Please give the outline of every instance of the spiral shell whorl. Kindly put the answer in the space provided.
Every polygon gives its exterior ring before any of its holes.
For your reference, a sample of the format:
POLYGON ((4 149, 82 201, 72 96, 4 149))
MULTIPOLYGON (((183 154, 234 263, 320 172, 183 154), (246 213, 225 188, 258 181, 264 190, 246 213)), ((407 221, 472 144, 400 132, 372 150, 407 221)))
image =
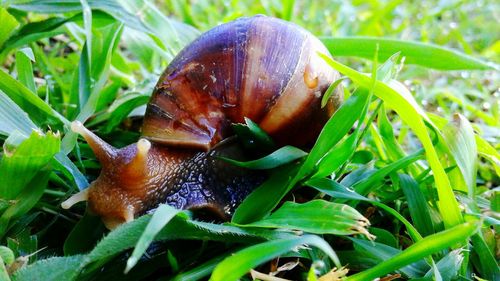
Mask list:
POLYGON ((312 35, 298 26, 281 20, 260 16, 243 18, 228 24, 224 24, 205 33, 183 50, 171 63, 159 80, 147 109, 143 129, 143 135, 153 141, 170 145, 207 150, 230 134, 229 124, 243 122, 245 116, 257 123, 280 143, 299 132, 303 132, 300 138, 294 137, 295 145, 302 145, 315 137, 328 117, 328 109, 320 110, 321 95, 335 78, 335 72, 318 56, 318 52, 328 54, 326 48, 312 35), (307 120, 315 120, 318 125, 311 126, 307 120))

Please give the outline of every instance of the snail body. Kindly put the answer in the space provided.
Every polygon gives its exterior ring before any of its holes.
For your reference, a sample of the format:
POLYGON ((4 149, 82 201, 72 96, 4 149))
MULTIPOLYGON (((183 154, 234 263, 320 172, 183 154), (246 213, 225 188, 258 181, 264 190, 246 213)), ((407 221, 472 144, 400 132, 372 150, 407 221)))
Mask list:
POLYGON ((333 94, 325 108, 321 108, 321 99, 328 86, 340 76, 324 62, 319 53, 328 54, 327 50, 318 39, 298 26, 278 19, 262 16, 249 17, 243 18, 217 27, 203 34, 179 53, 160 77, 147 108, 142 129, 142 138, 136 143, 120 149, 111 147, 79 123, 72 123, 72 129, 82 135, 90 145, 102 165, 101 175, 87 188, 64 202, 63 207, 68 208, 76 202, 88 200, 90 210, 101 216, 108 227, 113 227, 155 207, 160 203, 167 203, 181 209, 207 209, 223 218, 228 218, 234 209, 253 188, 262 182, 262 176, 230 165, 217 157, 242 158, 241 150, 234 145, 219 145, 233 134, 230 124, 243 122, 245 117, 255 122, 275 140, 278 145, 288 144, 302 146, 312 142, 340 101, 340 94, 333 94))

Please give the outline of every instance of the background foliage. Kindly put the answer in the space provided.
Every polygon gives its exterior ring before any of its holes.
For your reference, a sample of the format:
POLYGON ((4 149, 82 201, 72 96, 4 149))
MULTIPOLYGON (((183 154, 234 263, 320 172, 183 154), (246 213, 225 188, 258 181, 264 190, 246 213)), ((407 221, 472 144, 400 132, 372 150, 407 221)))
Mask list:
POLYGON ((499 152, 499 77, 500 49, 499 4, 492 1, 445 0, 437 1, 366 0, 346 1, 257 1, 33 0, 2 1, 0 8, 0 135, 1 149, 0 175, 0 280, 141 280, 196 280, 210 277, 214 280, 231 280, 256 278, 267 279, 271 274, 289 279, 332 280, 347 276, 348 280, 367 280, 379 277, 421 280, 498 280, 498 229, 500 156, 499 152), (71 121, 78 120, 118 148, 137 141, 144 109, 158 76, 180 49, 205 30, 237 18, 256 14, 276 16, 299 24, 321 38, 336 60, 325 58, 343 77, 345 102, 330 120, 312 149, 305 152, 292 147, 274 147, 251 121, 239 126, 243 141, 252 138, 271 155, 248 163, 234 163, 251 168, 269 169, 270 178, 243 202, 230 223, 220 224, 194 220, 191 213, 162 205, 154 212, 108 233, 97 218, 85 213, 84 203, 63 211, 59 204, 97 177, 100 167, 89 147, 68 129, 71 121))

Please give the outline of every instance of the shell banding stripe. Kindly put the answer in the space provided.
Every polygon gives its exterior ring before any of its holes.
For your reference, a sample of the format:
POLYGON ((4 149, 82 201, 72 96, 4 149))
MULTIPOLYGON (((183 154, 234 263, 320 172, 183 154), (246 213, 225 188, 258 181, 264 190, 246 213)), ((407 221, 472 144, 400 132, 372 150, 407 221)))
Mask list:
POLYGON ((143 128, 143 135, 153 141, 207 150, 228 135, 229 124, 243 122, 245 116, 258 123, 270 134, 282 131, 280 122, 288 123, 307 107, 319 102, 319 97, 315 95, 319 87, 308 88, 304 81, 304 72, 313 57, 317 57, 316 50, 327 53, 326 49, 316 48, 311 35, 295 25, 271 18, 264 17, 242 18, 230 24, 224 24, 204 34, 180 53, 171 63, 160 79, 147 110, 143 128), (163 118, 170 115, 174 118, 163 118))

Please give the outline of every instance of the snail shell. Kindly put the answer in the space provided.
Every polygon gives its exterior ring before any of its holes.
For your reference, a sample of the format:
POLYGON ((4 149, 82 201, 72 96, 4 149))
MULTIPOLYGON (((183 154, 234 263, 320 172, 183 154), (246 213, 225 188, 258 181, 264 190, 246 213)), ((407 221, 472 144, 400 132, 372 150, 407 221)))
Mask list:
POLYGON ((328 87, 339 75, 326 64, 318 53, 328 54, 327 50, 317 38, 298 26, 278 19, 262 16, 243 18, 217 27, 205 33, 189 45, 173 60, 159 79, 147 108, 142 129, 143 138, 136 143, 120 149, 113 148, 77 122, 72 124, 72 129, 82 135, 92 148, 102 166, 101 174, 88 188, 65 201, 62 206, 67 209, 77 202, 88 200, 90 211, 99 215, 110 229, 165 202, 178 208, 205 209, 227 219, 247 194, 263 180, 262 175, 230 165, 215 156, 221 156, 242 159, 241 150, 234 146, 215 145, 233 134, 230 124, 243 122, 246 117, 257 123, 264 130, 280 145, 288 144, 302 146, 312 142, 341 100, 339 93, 333 94, 325 108, 320 107, 321 97, 328 87))
POLYGON ((142 130, 144 137, 159 143, 208 150, 231 133, 229 124, 234 123, 242 123, 245 116, 255 122, 280 144, 302 145, 313 140, 339 101, 337 96, 331 100, 326 110, 320 110, 320 99, 326 89, 338 75, 334 70, 325 63, 318 53, 329 54, 323 44, 313 35, 296 25, 278 19, 262 16, 257 16, 250 18, 243 18, 215 28, 202 35, 185 49, 174 59, 160 78, 147 109, 142 130))

